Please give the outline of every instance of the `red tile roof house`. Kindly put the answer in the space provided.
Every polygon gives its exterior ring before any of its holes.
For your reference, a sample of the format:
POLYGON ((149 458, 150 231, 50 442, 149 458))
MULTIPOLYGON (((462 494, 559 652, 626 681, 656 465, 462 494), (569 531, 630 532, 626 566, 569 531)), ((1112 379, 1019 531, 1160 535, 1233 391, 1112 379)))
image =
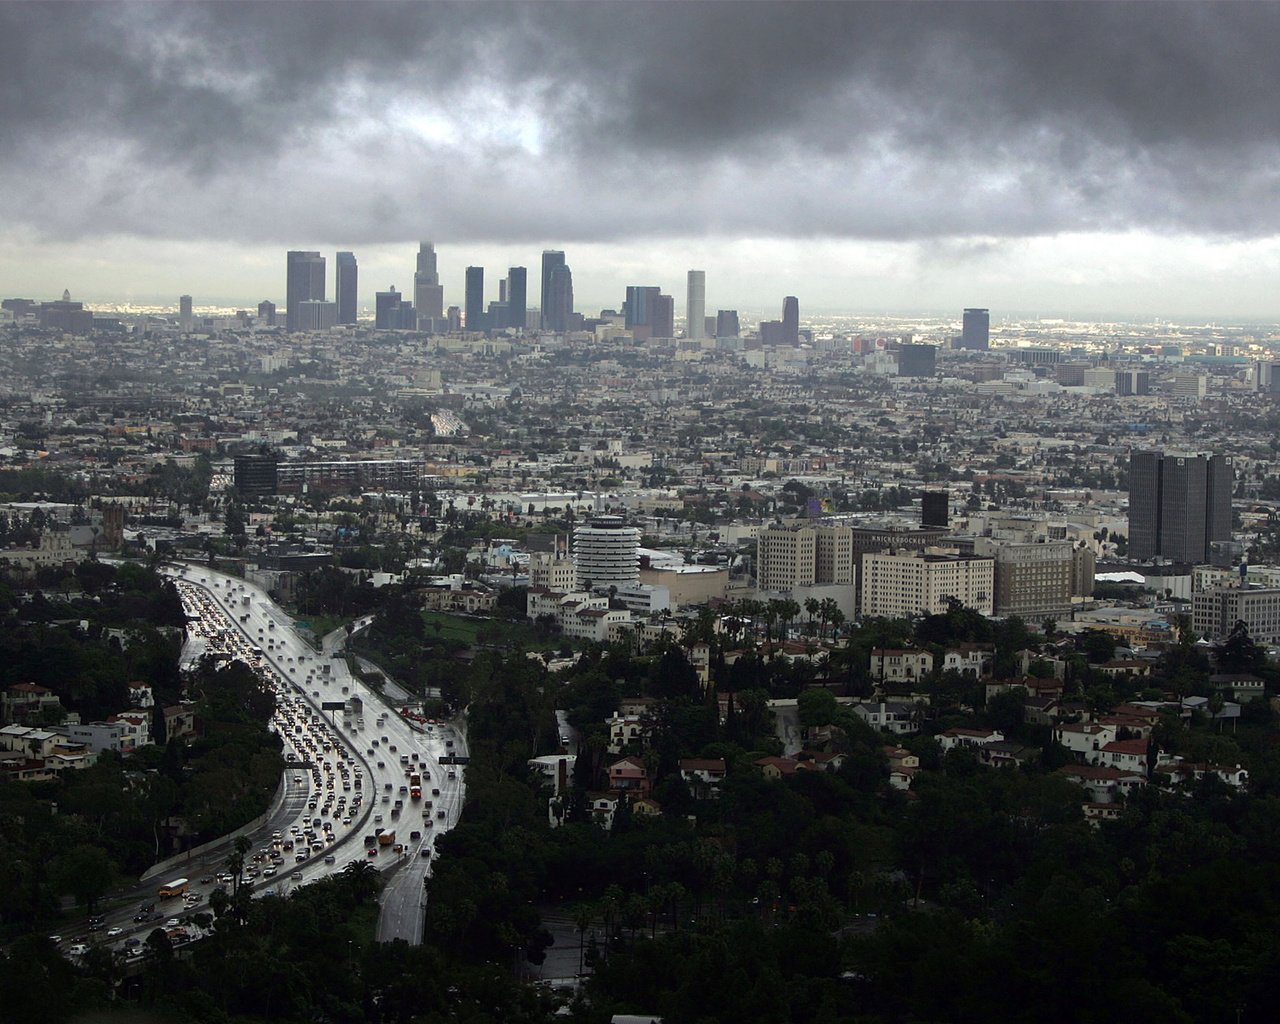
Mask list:
POLYGON ((1145 739, 1119 740, 1104 745, 1099 754, 1098 763, 1126 771, 1138 772, 1145 777, 1147 773, 1147 762, 1149 746, 1149 740, 1145 739))

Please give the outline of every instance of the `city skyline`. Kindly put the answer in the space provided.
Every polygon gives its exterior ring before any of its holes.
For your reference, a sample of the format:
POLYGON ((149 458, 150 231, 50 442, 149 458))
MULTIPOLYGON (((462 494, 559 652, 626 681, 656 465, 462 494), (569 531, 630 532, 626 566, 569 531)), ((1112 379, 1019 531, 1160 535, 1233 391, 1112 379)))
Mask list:
POLYGON ((415 290, 400 252, 425 236, 440 242, 441 285, 460 296, 464 266, 530 266, 544 247, 572 252, 577 307, 610 306, 631 282, 648 279, 681 299, 689 266, 707 271, 709 308, 745 308, 754 294, 798 294, 807 311, 918 311, 973 306, 1092 318, 1104 315, 1280 320, 1280 204, 1269 167, 1280 142, 1280 125, 1267 100, 1280 67, 1268 44, 1280 26, 1276 5, 700 4, 233 5, 104 3, 95 5, 11 4, 0 8, 0 29, 14 58, 0 69, 0 123, 11 141, 0 162, 0 291, 45 298, 67 289, 89 301, 154 302, 186 293, 225 305, 281 300, 274 271, 279 250, 356 251, 364 278, 415 290), (304 20, 309 47, 292 45, 304 20))

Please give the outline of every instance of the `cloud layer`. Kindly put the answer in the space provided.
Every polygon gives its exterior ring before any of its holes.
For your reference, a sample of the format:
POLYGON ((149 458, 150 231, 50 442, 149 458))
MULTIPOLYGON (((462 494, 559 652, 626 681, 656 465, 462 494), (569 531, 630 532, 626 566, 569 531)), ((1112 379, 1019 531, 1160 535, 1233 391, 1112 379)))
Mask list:
POLYGON ((1276 159, 1280 145, 1280 7, 1268 4, 410 4, 184 4, 8 4, 0 6, 0 220, 56 242, 105 235, 268 244, 374 245, 432 236, 460 242, 561 243, 707 236, 903 240, 1137 230, 1248 238, 1271 236, 1280 228, 1276 159))

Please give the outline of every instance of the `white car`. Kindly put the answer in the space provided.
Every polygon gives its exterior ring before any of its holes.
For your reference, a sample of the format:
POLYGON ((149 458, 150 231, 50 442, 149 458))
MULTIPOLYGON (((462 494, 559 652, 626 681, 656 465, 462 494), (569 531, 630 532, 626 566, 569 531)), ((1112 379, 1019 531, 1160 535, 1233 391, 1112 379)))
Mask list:
POLYGON ((124 932, 123 928, 116 926, 107 930, 106 935, 107 938, 115 938, 121 936, 124 932))

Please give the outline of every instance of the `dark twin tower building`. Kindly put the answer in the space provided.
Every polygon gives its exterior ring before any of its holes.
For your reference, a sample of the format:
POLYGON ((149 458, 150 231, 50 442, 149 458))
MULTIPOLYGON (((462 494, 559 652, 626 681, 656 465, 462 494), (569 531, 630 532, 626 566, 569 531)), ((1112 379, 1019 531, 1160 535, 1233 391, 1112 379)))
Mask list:
POLYGON ((1233 472, 1232 460, 1227 456, 1134 450, 1130 457, 1129 484, 1129 528, 1128 551, 1131 558, 1145 561, 1157 557, 1176 562, 1230 564, 1230 555, 1233 472))
POLYGON ((286 331, 291 332, 312 329, 333 324, 356 324, 359 269, 354 254, 349 251, 337 252, 335 259, 335 285, 336 301, 331 304, 326 303, 326 259, 317 251, 288 251, 287 257, 286 304, 286 331))

